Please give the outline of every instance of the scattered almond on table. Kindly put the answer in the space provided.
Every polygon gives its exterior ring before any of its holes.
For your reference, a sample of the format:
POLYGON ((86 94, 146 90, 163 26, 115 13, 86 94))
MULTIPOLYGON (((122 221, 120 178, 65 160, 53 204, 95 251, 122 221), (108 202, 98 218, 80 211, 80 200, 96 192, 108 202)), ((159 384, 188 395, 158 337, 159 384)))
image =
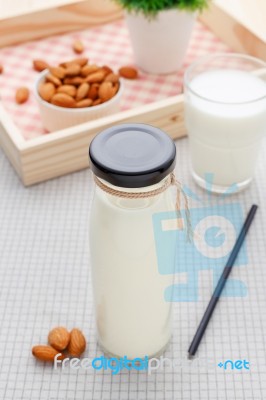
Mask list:
POLYGON ((38 59, 34 60, 33 61, 33 66, 34 70, 38 71, 36 72, 41 72, 49 67, 47 63, 43 60, 38 59))
MULTIPOLYGON (((54 361, 54 357, 60 353, 59 351, 48 345, 37 345, 32 348, 32 352, 33 356, 42 361, 48 362, 52 362, 54 361)), ((62 355, 57 358, 61 361, 64 357, 63 353, 62 355)))
POLYGON ((86 342, 85 338, 83 334, 79 329, 75 328, 71 331, 70 335, 70 339, 68 347, 68 352, 71 356, 76 357, 80 357, 81 355, 85 350, 86 346, 86 342))
POLYGON ((28 88, 24 87, 21 87, 17 89, 15 97, 17 104, 22 104, 26 102, 28 100, 29 96, 30 93, 28 88))
POLYGON ((57 350, 61 351, 66 349, 69 343, 70 339, 70 334, 65 327, 58 327, 51 330, 48 336, 48 342, 50 345, 51 346, 57 350))
POLYGON ((75 40, 72 46, 72 47, 75 53, 80 54, 84 51, 84 47, 83 43, 79 40, 75 40))
POLYGON ((138 77, 138 73, 137 69, 130 66, 124 66, 119 69, 119 75, 124 78, 129 79, 136 79, 138 77))
POLYGON ((59 354, 62 354, 58 358, 58 360, 61 360, 68 356, 76 357, 80 357, 86 348, 86 340, 83 334, 79 329, 75 328, 70 332, 64 327, 56 327, 49 332, 48 337, 48 341, 49 345, 39 345, 33 346, 32 351, 34 357, 41 361, 48 362, 53 362, 55 357, 59 354))

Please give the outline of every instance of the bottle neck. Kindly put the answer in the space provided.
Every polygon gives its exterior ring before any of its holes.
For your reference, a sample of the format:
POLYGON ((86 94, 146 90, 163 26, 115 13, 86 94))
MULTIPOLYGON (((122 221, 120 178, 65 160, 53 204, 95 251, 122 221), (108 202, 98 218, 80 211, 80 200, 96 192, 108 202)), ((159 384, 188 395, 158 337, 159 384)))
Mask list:
POLYGON ((171 186, 172 182, 172 174, 170 174, 161 181, 154 185, 149 186, 140 188, 127 188, 115 186, 106 181, 95 176, 94 177, 95 182, 98 187, 105 192, 114 196, 125 198, 146 198, 158 195, 164 191, 171 186))

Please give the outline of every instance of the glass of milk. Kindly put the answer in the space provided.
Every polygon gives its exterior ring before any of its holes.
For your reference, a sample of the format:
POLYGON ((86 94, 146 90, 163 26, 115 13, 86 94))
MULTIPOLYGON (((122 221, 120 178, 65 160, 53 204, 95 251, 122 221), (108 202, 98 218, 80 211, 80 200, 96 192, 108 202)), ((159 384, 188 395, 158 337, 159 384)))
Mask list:
MULTIPOLYGON (((156 213, 170 211, 175 208, 174 201, 170 188, 163 190, 175 165, 176 150, 174 142, 160 129, 145 124, 121 124, 107 129, 97 135, 91 144, 89 153, 92 170, 96 184, 90 219, 90 248, 92 279, 98 336, 98 340, 105 353, 110 356, 121 357, 126 356, 130 359, 157 356, 164 351, 169 342, 172 332, 172 303, 165 300, 164 295, 165 289, 173 284, 173 275, 164 275, 159 272, 158 268, 152 217, 156 213), (159 194, 151 195, 155 191, 159 194)), ((173 263, 175 250, 173 248, 173 263)))
POLYGON ((229 53, 206 56, 193 63, 186 71, 184 79, 185 101, 185 122, 189 137, 192 166, 192 173, 195 180, 200 186, 206 188, 206 177, 211 177, 211 191, 219 193, 226 192, 233 184, 234 192, 246 188, 253 178, 262 138, 266 131, 266 66, 264 62, 249 56, 229 53))

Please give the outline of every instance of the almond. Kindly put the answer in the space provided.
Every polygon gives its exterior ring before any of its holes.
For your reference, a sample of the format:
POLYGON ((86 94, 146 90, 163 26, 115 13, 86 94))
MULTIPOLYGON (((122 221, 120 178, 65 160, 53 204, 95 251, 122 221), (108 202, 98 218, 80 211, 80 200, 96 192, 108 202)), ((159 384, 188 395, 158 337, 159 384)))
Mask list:
POLYGON ((61 80, 53 75, 52 74, 48 74, 47 76, 46 74, 46 81, 53 83, 56 86, 61 86, 62 84, 61 80))
POLYGON ((59 106, 68 108, 72 108, 75 107, 76 103, 74 99, 70 96, 64 93, 57 93, 52 97, 51 102, 53 104, 59 106))
POLYGON ((76 52, 78 54, 82 53, 84 51, 84 47, 83 43, 79 40, 77 40, 73 43, 72 47, 75 53, 76 52))
POLYGON ((86 98, 88 99, 84 99, 78 102, 77 101, 76 107, 82 108, 85 107, 90 107, 93 103, 92 99, 86 98))
POLYGON ((114 83, 113 86, 113 91, 114 95, 118 92, 120 85, 119 83, 114 83))
POLYGON ((65 327, 57 327, 53 329, 52 329, 49 334, 48 337, 48 343, 55 349, 60 351, 66 349, 67 345, 68 346, 70 339, 70 334, 65 327))
POLYGON ((95 72, 99 70, 99 67, 96 65, 84 65, 86 66, 82 67, 81 72, 81 76, 86 77, 90 74, 95 72))
MULTIPOLYGON (((52 362, 54 361, 54 357, 59 353, 57 350, 50 346, 46 345, 37 345, 32 348, 32 352, 33 356, 37 358, 39 360, 47 362, 52 362)), ((62 355, 58 357, 58 360, 62 360, 64 358, 63 353, 62 355)))
MULTIPOLYGON (((41 69, 48 66, 49 72, 45 77, 45 81, 39 85, 39 93, 42 99, 57 106, 69 108, 89 107, 103 103, 111 99, 116 94, 119 89, 120 83, 119 84, 120 76, 114 73, 112 69, 107 65, 99 66, 95 64, 89 65, 87 57, 82 57, 63 62, 58 66, 50 66, 41 60, 34 60, 34 65, 36 69, 41 69)), ((79 40, 74 43, 77 44, 84 46, 79 40)), ((127 69, 132 69, 132 67, 123 67, 127 69)), ((128 72, 123 75, 130 75, 128 72)))
POLYGON ((40 72, 41 72, 49 67, 49 66, 46 61, 39 59, 35 59, 37 60, 33 60, 33 67, 35 71, 40 72))
POLYGON ((74 59, 73 59, 69 61, 61 63, 60 66, 64 67, 68 67, 69 65, 76 64, 80 65, 81 67, 85 66, 88 62, 89 61, 88 58, 76 58, 74 59))
POLYGON ((64 84, 70 85, 74 85, 76 86, 82 84, 84 81, 84 79, 78 76, 74 77, 72 77, 66 78, 64 80, 64 84))
POLYGON ((89 61, 88 58, 84 58, 85 57, 81 58, 77 58, 72 60, 72 63, 75 63, 81 66, 81 67, 85 66, 88 62, 89 61))
POLYGON ((60 86, 57 90, 57 93, 63 93, 67 94, 72 97, 74 98, 76 96, 77 90, 75 86, 73 85, 64 85, 60 86))
POLYGON ((134 68, 129 66, 124 66, 119 69, 119 75, 124 78, 129 79, 136 79, 138 77, 138 73, 137 69, 134 68))
POLYGON ((79 87, 77 91, 76 98, 77 101, 79 101, 83 99, 87 96, 90 86, 89 84, 84 82, 85 83, 82 83, 79 87))
POLYGON ((86 340, 83 334, 79 329, 75 328, 71 330, 70 337, 70 341, 67 349, 68 349, 69 354, 74 357, 78 357, 85 351, 86 345, 86 340))
POLYGON ((45 82, 47 83, 42 83, 40 84, 38 89, 40 97, 44 100, 49 102, 55 93, 56 90, 54 85, 50 82, 45 82))
POLYGON ((119 81, 119 76, 117 74, 111 73, 107 75, 104 80, 107 81, 114 83, 120 82, 119 81))
POLYGON ((114 90, 112 82, 103 82, 100 86, 98 94, 100 99, 104 102, 109 100, 115 95, 114 90))
POLYGON ((68 76, 72 77, 75 76, 79 75, 81 70, 81 66, 77 64, 73 63, 73 64, 68 65, 66 69, 65 70, 65 75, 68 76))
POLYGON ((15 96, 17 104, 22 104, 26 102, 28 100, 29 96, 29 89, 25 87, 20 87, 22 88, 18 88, 16 92, 16 96, 15 96))
POLYGON ((64 78, 66 74, 66 70, 63 68, 59 66, 57 67, 49 67, 49 70, 52 75, 60 79, 63 79, 64 78))
POLYGON ((94 101, 93 102, 93 106, 96 106, 101 104, 102 102, 103 101, 99 98, 94 101))
POLYGON ((113 71, 110 67, 108 67, 110 66, 104 65, 101 69, 105 71, 107 75, 114 72, 113 71))
POLYGON ((98 93, 100 85, 97 83, 95 83, 91 85, 88 92, 88 98, 93 99, 91 100, 96 100, 98 96, 98 93))
POLYGON ((2 74, 4 70, 3 66, 0 64, 0 74, 2 74))
POLYGON ((91 83, 100 83, 104 80, 106 73, 103 71, 97 71, 97 72, 90 74, 85 79, 86 82, 91 83))

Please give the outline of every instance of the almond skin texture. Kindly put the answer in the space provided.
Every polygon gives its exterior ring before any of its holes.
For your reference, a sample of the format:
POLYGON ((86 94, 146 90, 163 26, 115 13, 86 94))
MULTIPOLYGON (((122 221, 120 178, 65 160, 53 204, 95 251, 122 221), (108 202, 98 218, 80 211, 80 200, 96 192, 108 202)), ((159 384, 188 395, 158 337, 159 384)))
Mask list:
POLYGON ((96 106, 101 104, 102 102, 103 101, 99 98, 94 101, 93 102, 93 106, 96 106))
POLYGON ((84 51, 84 47, 83 43, 79 40, 77 40, 73 43, 72 47, 75 53, 80 54, 84 51))
POLYGON ((87 98, 88 99, 84 99, 78 102, 77 101, 76 107, 79 108, 90 107, 93 103, 93 101, 91 99, 87 98))
POLYGON ((60 64, 60 66, 64 67, 68 67, 69 65, 76 64, 80 65, 81 67, 85 66, 88 62, 89 61, 88 58, 76 58, 71 60, 60 64))
POLYGON ((113 86, 113 95, 114 95, 118 92, 120 85, 119 83, 114 83, 113 86))
POLYGON ((126 79, 130 79, 132 80, 137 78, 138 76, 138 72, 135 68, 128 66, 124 66, 126 67, 121 67, 119 70, 119 75, 124 78, 126 79))
POLYGON ((62 84, 61 80, 53 75, 52 74, 48 74, 47 76, 46 74, 46 81, 53 83, 56 86, 61 86, 62 84))
POLYGON ((101 69, 105 71, 106 75, 113 73, 113 70, 108 66, 104 65, 101 69))
POLYGON ((99 90, 98 95, 99 93, 99 98, 104 102, 110 100, 114 95, 114 91, 112 82, 103 82, 100 87, 99 90))
POLYGON ((77 101, 79 101, 83 99, 87 96, 90 86, 88 83, 82 83, 79 87, 77 91, 76 98, 77 101))
POLYGON ((108 81, 114 83, 118 83, 119 81, 119 76, 117 74, 111 73, 109 74, 105 77, 105 81, 108 81))
POLYGON ((88 93, 88 98, 93 99, 91 100, 96 100, 98 97, 99 86, 101 86, 97 83, 95 83, 91 85, 89 90, 88 93))
MULTIPOLYGON (((46 345, 37 345, 32 348, 32 352, 33 356, 37 358, 39 360, 47 362, 52 362, 54 361, 54 357, 59 353, 57 350, 50 346, 46 345)), ((58 357, 58 360, 61 360, 65 357, 62 355, 58 357)))
POLYGON ((72 108, 75 107, 76 103, 74 99, 70 96, 64 93, 57 93, 52 97, 51 102, 53 104, 59 106, 68 108, 72 108))
POLYGON ((66 67, 65 72, 66 76, 73 77, 79 75, 81 70, 81 66, 77 64, 73 64, 75 63, 72 64, 67 66, 67 69, 66 67))
POLYGON ((48 343, 55 349, 61 351, 67 348, 68 345, 70 340, 70 334, 65 327, 57 327, 53 329, 52 329, 49 334, 48 337, 48 343))
POLYGON ((49 67, 49 70, 51 74, 57 78, 62 79, 64 78, 66 74, 66 70, 63 68, 59 66, 57 67, 49 67))
POLYGON ((74 98, 76 96, 77 90, 75 86, 71 85, 64 85, 60 86, 57 90, 57 93, 63 93, 67 94, 72 97, 74 98))
POLYGON ((72 60, 72 64, 73 63, 80 65, 81 67, 85 66, 88 62, 89 61, 88 58, 83 57, 81 58, 77 58, 72 60))
POLYGON ((33 60, 33 67, 35 71, 40 72, 41 72, 49 67, 49 66, 46 61, 39 59, 35 59, 37 60, 33 60))
POLYGON ((98 71, 94 73, 88 75, 86 79, 85 77, 86 82, 91 83, 100 83, 104 80, 106 73, 103 71, 98 71))
POLYGON ((22 104, 26 102, 28 100, 29 96, 29 89, 25 87, 20 87, 22 88, 17 89, 15 99, 16 97, 16 103, 18 104, 22 104))
POLYGON ((64 80, 64 84, 73 85, 77 86, 83 83, 84 81, 85 80, 81 77, 77 76, 76 77, 72 77, 66 78, 64 80))
POLYGON ((75 328, 71 330, 70 337, 70 341, 68 347, 68 351, 70 355, 74 357, 78 357, 85 351, 86 345, 86 340, 83 334, 79 329, 75 328))
POLYGON ((81 72, 81 76, 86 77, 90 74, 95 72, 99 70, 99 67, 96 65, 84 65, 86 66, 82 67, 81 72))
POLYGON ((42 99, 49 102, 55 93, 56 90, 54 85, 50 82, 45 82, 47 83, 41 83, 39 86, 39 94, 42 99))

